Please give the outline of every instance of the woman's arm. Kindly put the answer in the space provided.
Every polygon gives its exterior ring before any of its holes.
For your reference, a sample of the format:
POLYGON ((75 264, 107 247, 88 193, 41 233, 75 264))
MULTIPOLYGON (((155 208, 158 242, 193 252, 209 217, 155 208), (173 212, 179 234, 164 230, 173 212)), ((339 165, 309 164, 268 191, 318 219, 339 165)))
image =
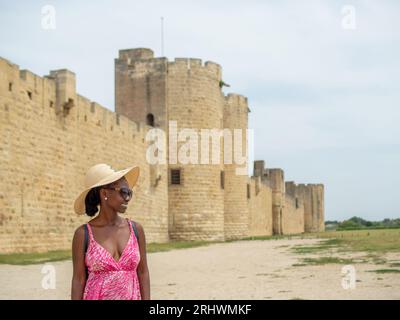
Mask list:
POLYGON ((73 274, 71 288, 71 300, 82 300, 85 286, 86 282, 86 268, 85 264, 84 239, 84 226, 82 225, 76 230, 73 238, 72 247, 73 274))
POLYGON ((144 229, 139 223, 135 222, 138 232, 139 240, 140 260, 139 264, 137 268, 137 272, 139 280, 141 295, 142 300, 150 300, 150 279, 149 272, 147 264, 146 249, 146 243, 144 229))

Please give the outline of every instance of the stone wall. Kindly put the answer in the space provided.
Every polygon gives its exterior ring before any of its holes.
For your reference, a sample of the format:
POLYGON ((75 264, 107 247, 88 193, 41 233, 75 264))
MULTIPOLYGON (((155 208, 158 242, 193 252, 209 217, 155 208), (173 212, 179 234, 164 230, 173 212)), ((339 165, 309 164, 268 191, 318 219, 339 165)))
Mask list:
POLYGON ((282 234, 298 234, 304 232, 304 209, 303 202, 296 198, 290 195, 286 194, 285 196, 282 220, 282 234))
POLYGON ((268 236, 273 234, 272 229, 272 191, 271 187, 266 183, 268 182, 262 180, 260 176, 256 176, 249 179, 249 200, 248 198, 249 206, 249 236, 268 236))
POLYGON ((246 166, 236 163, 232 153, 232 162, 224 162, 229 156, 224 148, 224 139, 218 139, 224 130, 234 136, 234 129, 242 129, 241 155, 246 155, 247 146, 248 108, 247 98, 236 94, 224 95, 221 90, 222 70, 218 64, 197 59, 179 58, 169 62, 166 58, 155 58, 152 49, 122 49, 115 61, 116 113, 76 93, 75 73, 65 69, 51 71, 48 76, 40 77, 4 59, 0 59, 0 253, 70 249, 74 229, 91 218, 84 216, 78 217, 73 211, 73 203, 82 187, 86 169, 97 163, 106 163, 117 169, 138 164, 141 172, 127 215, 143 224, 148 242, 165 242, 171 240, 222 240, 264 235, 322 231, 324 227, 324 188, 322 184, 308 185, 285 182, 283 169, 266 169, 263 161, 254 161, 254 177, 238 174, 237 170, 246 166), (162 129, 166 135, 166 164, 150 164, 145 157, 151 142, 146 140, 148 131, 155 128, 162 129), (171 169, 179 169, 181 174, 180 184, 171 184, 171 169), (168 133, 175 131, 177 142, 175 154, 168 133), (191 151, 187 142, 196 139, 198 145, 191 151), (205 128, 219 140, 206 139, 205 128), (203 154, 203 148, 207 140, 209 153, 203 154))
POLYGON ((73 202, 83 185, 84 176, 87 169, 97 163, 108 163, 118 170, 135 164, 141 167, 141 174, 135 191, 137 196, 132 201, 127 215, 143 224, 149 241, 168 242, 168 202, 167 171, 166 166, 160 169, 163 178, 155 189, 150 183, 150 169, 144 156, 148 144, 145 140, 146 126, 134 122, 76 94, 74 86, 74 74, 67 70, 58 70, 43 78, 24 70, 20 71, 18 66, 0 58, 0 155, 1 159, 0 208, 0 252, 41 251, 70 248, 73 232, 81 224, 89 220, 88 216, 78 217, 73 210, 73 202))
POLYGON ((285 182, 285 201, 283 213, 283 234, 294 234, 303 233, 305 229, 305 225, 304 220, 305 219, 304 202, 303 197, 300 196, 298 189, 296 185, 293 181, 288 181, 290 182, 285 182))

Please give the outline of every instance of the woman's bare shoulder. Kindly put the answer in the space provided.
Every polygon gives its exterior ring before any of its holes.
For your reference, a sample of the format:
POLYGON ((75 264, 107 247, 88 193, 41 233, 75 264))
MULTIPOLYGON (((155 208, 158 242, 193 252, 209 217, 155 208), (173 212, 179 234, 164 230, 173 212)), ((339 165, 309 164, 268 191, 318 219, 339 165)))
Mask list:
POLYGON ((84 236, 85 228, 85 224, 84 224, 80 226, 75 230, 74 234, 74 238, 83 238, 84 236))

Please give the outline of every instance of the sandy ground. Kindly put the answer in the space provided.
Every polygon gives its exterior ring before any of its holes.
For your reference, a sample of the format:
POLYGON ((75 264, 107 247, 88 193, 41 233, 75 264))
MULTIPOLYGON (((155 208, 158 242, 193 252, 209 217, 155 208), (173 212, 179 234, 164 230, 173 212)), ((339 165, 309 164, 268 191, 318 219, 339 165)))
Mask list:
MULTIPOLYGON (((400 299, 400 273, 390 273, 380 274, 367 271, 388 268, 388 265, 364 263, 353 263, 356 274, 355 288, 344 289, 342 284, 346 274, 342 272, 343 265, 337 264, 294 266, 292 264, 300 264, 303 257, 319 257, 315 255, 305 255, 294 253, 290 248, 295 245, 304 245, 317 244, 320 240, 314 239, 266 240, 264 241, 244 241, 216 244, 205 247, 201 247, 148 254, 148 259, 151 281, 151 299, 259 299, 263 300, 270 299, 400 299)), ((0 299, 69 299, 72 270, 71 260, 46 264, 22 266, 0 265, 0 299), (55 288, 43 289, 50 283, 45 281, 53 270, 55 271, 55 288)), ((400 262, 400 253, 392 253, 383 257, 390 262, 400 262)), ((366 255, 362 253, 348 253, 340 258, 360 258, 366 255)), ((330 256, 326 251, 319 256, 330 256)))

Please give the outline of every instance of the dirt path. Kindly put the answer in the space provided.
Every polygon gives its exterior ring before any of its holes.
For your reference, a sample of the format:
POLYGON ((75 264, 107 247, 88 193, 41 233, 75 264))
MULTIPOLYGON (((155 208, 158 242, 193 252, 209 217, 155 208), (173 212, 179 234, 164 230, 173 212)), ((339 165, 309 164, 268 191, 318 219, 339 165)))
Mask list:
MULTIPOLYGON (((388 273, 380 274, 370 271, 387 267, 366 263, 355 263, 356 280, 354 289, 343 289, 342 280, 346 275, 342 271, 343 264, 293 266, 293 264, 301 264, 302 255, 294 253, 290 248, 295 245, 307 245, 319 243, 317 239, 298 239, 284 240, 254 241, 245 241, 217 244, 206 247, 201 247, 148 254, 148 261, 150 270, 152 299, 299 299, 400 299, 400 273, 388 273)), ((43 269, 44 265, 15 266, 7 265, 0 265, 0 299, 69 299, 72 268, 71 261, 53 262, 49 270, 43 269), (42 280, 53 266, 56 276, 56 289, 46 289, 42 288, 42 280)), ((400 253, 392 254, 388 257, 392 261, 400 262, 400 253)), ((344 258, 354 258, 361 257, 359 253, 347 253, 344 258)), ((325 251, 321 256, 327 256, 325 251)))

